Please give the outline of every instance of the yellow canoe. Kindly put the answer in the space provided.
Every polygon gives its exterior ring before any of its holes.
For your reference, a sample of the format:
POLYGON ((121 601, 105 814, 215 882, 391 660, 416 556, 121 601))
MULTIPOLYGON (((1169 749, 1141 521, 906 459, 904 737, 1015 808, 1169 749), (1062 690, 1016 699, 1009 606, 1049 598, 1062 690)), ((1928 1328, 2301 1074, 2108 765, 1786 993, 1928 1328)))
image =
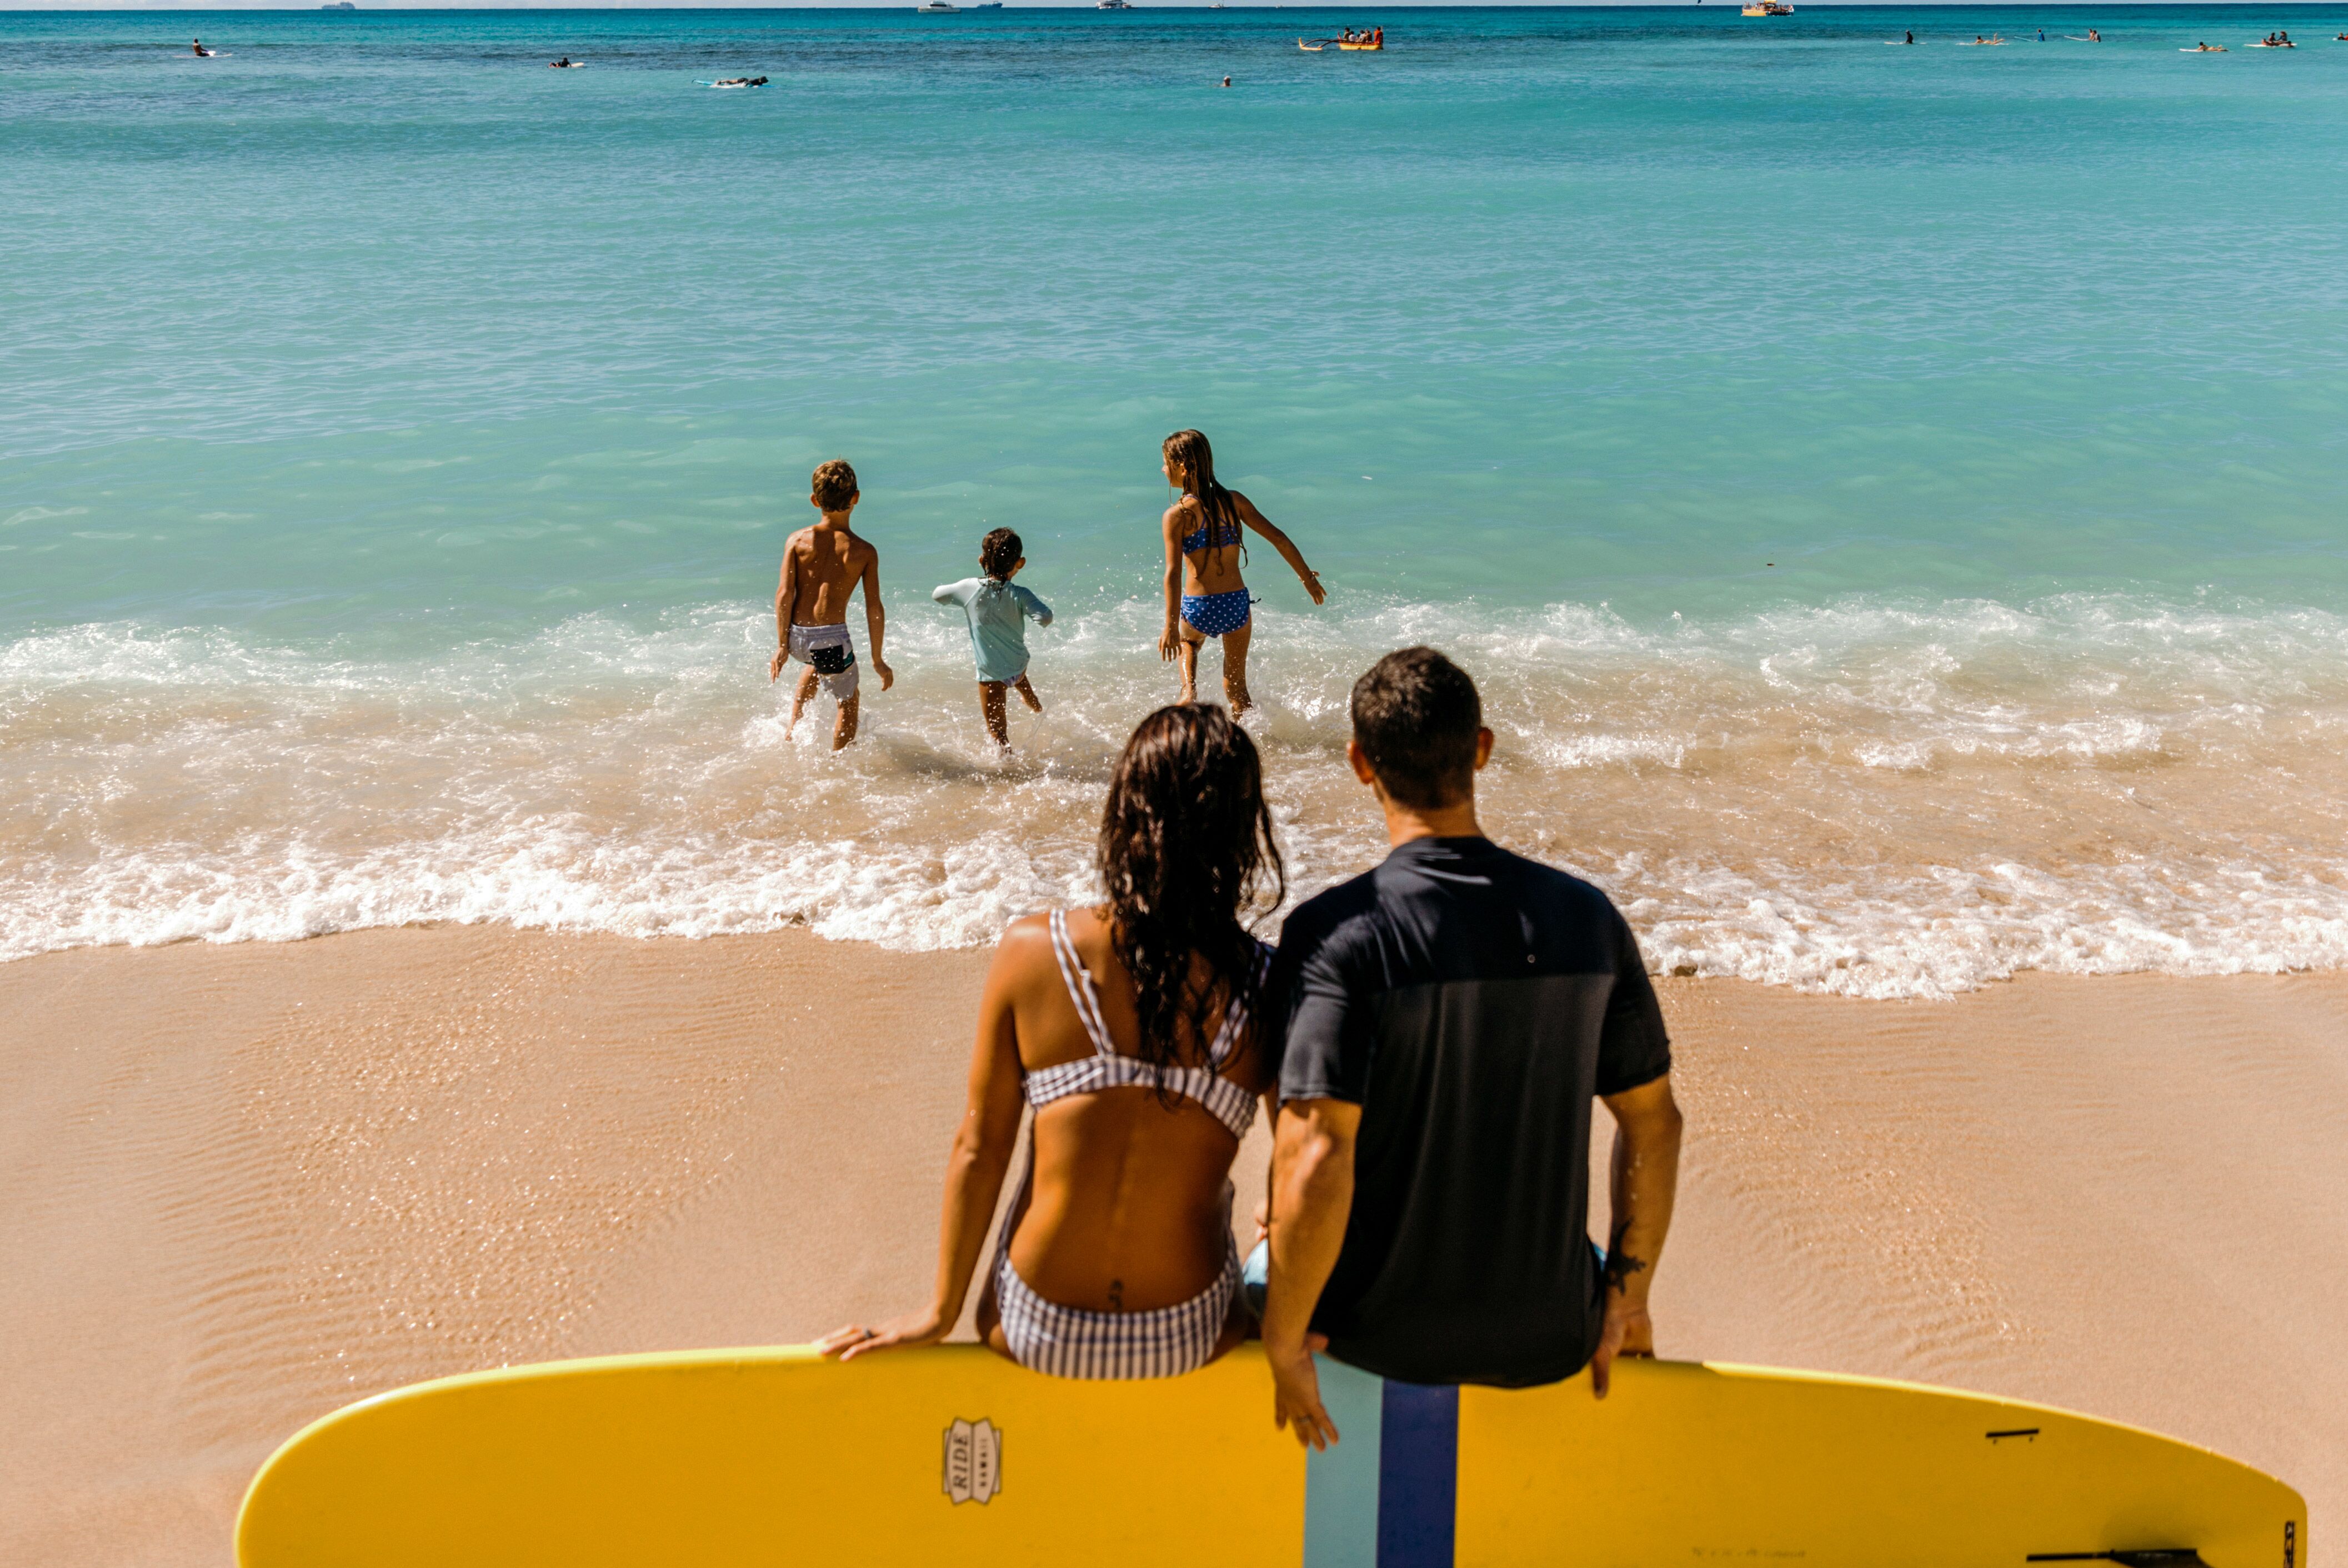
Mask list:
POLYGON ((1619 1363, 1612 1396, 1593 1401, 1585 1377, 1533 1390, 1418 1388, 1323 1361, 1323 1392, 1344 1440, 1313 1457, 1272 1426, 1269 1374, 1253 1346, 1185 1377, 1143 1382, 1075 1382, 1027 1373, 973 1346, 888 1354, 842 1367, 794 1346, 624 1357, 489 1371, 389 1392, 323 1418, 272 1456, 252 1484, 236 1527, 242 1568, 644 1568, 648 1565, 1117 1563, 1118 1568, 1411 1568, 1797 1561, 1807 1568, 1953 1568, 2065 1559, 2275 1568, 2306 1563, 2306 1508, 2291 1489, 2236 1461, 2147 1432, 2037 1405, 1886 1381, 1725 1365, 1619 1363))
POLYGON ((1383 52, 1383 43, 1356 43, 1340 42, 1336 46, 1344 51, 1362 51, 1383 52))

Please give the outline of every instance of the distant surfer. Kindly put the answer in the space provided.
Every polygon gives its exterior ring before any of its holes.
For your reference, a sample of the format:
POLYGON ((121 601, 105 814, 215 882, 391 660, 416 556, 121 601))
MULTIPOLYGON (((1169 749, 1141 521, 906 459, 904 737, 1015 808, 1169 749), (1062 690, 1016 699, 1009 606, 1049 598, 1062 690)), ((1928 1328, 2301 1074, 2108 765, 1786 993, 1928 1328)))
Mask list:
POLYGON ((2092 26, 2086 41, 2101 43, 2099 30, 2092 26))
POLYGON ((1227 75, 1221 79, 1221 87, 1224 88, 1230 88, 1232 85, 1232 79, 1231 76, 1227 75))
POLYGON ((200 57, 212 57, 216 52, 203 46, 200 38, 192 41, 191 46, 194 56, 200 57))
POLYGON ((1221 643, 1223 689, 1235 715, 1253 707, 1246 681, 1246 659, 1251 635, 1251 597, 1241 576, 1244 531, 1251 529, 1274 547, 1295 573, 1314 604, 1324 603, 1325 590, 1295 545, 1242 494, 1226 489, 1215 478, 1210 445, 1203 433, 1189 428, 1169 436, 1161 447, 1163 472, 1181 495, 1160 519, 1165 555, 1163 629, 1157 645, 1161 659, 1179 663, 1181 703, 1196 701, 1197 667, 1206 640, 1221 643))
POLYGON ((569 59, 567 54, 554 62, 550 62, 550 68, 572 68, 575 64, 569 59))
POLYGON ((1903 43, 1911 46, 1916 42, 1911 29, 1904 33, 1903 43))

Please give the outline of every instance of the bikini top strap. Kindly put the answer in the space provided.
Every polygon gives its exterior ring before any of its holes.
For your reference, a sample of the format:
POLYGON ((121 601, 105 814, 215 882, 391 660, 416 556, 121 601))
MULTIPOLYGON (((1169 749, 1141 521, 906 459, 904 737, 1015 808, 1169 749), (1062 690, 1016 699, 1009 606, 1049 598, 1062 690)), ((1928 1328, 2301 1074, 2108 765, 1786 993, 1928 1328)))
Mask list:
POLYGON ((1067 930, 1065 912, 1055 910, 1049 916, 1048 923, 1056 958, 1078 1017, 1099 1057, 1117 1056, 1100 1011, 1097 995, 1088 971, 1084 966, 1067 930))

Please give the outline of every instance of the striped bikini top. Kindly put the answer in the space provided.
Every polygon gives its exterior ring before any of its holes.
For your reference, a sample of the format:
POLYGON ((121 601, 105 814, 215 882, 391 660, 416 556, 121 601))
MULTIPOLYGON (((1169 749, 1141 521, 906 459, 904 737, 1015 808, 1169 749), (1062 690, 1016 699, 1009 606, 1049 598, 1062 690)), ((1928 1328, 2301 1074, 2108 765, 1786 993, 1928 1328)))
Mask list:
MULTIPOLYGON (((1128 1086, 1154 1087, 1161 1078, 1166 1088, 1203 1107, 1238 1138, 1244 1140, 1255 1116, 1256 1097, 1243 1087, 1204 1068, 1153 1068, 1149 1063, 1116 1052, 1101 1014, 1098 993, 1068 934, 1064 913, 1056 911, 1048 918, 1054 953, 1076 1010, 1095 1048, 1093 1055, 1025 1074, 1023 1087, 1029 1105, 1038 1108, 1064 1097, 1128 1086)), ((1216 1069, 1223 1066, 1246 1021, 1245 1009, 1235 996, 1210 1048, 1209 1060, 1216 1069)), ((1269 963, 1270 950, 1259 944, 1259 964, 1269 963)))

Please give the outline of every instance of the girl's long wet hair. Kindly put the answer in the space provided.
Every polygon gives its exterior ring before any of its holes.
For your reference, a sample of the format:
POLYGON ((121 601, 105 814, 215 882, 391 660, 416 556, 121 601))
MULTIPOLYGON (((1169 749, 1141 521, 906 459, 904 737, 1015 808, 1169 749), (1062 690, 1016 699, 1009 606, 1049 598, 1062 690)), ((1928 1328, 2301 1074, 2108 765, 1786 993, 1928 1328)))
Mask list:
POLYGON ((1245 561, 1244 533, 1232 495, 1214 478, 1212 451, 1207 438, 1198 429, 1184 429, 1167 437, 1162 446, 1162 453, 1188 495, 1198 500, 1206 525, 1209 552, 1236 546, 1245 561))
POLYGON ((1114 769, 1098 841, 1098 868, 1107 892, 1112 947, 1134 983, 1140 1028, 1138 1057, 1156 1069, 1162 1099, 1165 1070, 1179 1066, 1185 1021, 1201 1062, 1232 1000, 1254 1017, 1262 1001, 1263 974, 1251 924, 1258 912, 1276 907, 1285 892, 1284 869, 1262 790, 1259 757, 1251 739, 1220 706, 1166 707, 1148 716, 1134 731, 1114 769))

